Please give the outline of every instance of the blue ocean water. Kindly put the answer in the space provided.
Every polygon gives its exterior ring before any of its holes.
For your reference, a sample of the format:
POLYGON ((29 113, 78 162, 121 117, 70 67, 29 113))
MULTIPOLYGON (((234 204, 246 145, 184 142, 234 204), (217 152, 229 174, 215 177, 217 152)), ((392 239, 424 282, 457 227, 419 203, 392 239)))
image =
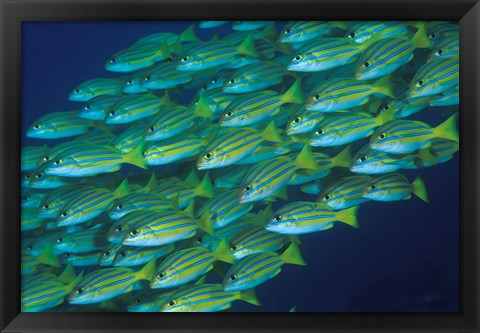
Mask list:
MULTIPOLYGON (((379 202, 367 202, 360 207, 358 214, 360 229, 355 229, 340 223, 330 230, 301 236, 301 251, 309 266, 285 265, 278 276, 256 288, 257 295, 262 304, 261 309, 242 302, 235 302, 229 311, 287 311, 294 305, 299 312, 343 312, 347 311, 404 312, 455 312, 459 310, 459 162, 457 153, 453 160, 433 167, 416 170, 401 170, 411 181, 419 174, 424 178, 429 194, 431 203, 427 204, 415 197, 407 201, 385 203, 379 202)), ((108 57, 146 35, 160 31, 181 32, 192 22, 31 22, 22 24, 22 145, 40 145, 45 141, 25 138, 25 132, 32 122, 46 113, 79 109, 81 103, 69 101, 67 97, 73 87, 90 78, 119 76, 104 70, 104 63, 108 57)), ((435 126, 445 120, 446 116, 428 109, 413 117, 435 126)), ((202 30, 197 27, 195 32, 203 40, 211 39, 214 30, 202 30)), ((300 192, 291 191, 290 200, 300 200, 307 197, 300 192)), ((229 25, 216 29, 220 37, 231 32, 229 25)))

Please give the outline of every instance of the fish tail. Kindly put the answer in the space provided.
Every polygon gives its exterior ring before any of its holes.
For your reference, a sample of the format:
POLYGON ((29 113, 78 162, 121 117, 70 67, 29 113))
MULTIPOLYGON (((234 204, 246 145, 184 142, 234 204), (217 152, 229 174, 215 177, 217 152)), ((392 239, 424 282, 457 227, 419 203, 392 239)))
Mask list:
POLYGON ((456 126, 458 115, 457 113, 450 117, 444 122, 435 128, 435 131, 438 136, 439 137, 451 140, 457 142, 459 142, 459 134, 457 129, 456 126))
POLYGON ((359 227, 357 217, 357 212, 359 208, 359 206, 353 206, 353 207, 343 210, 337 212, 337 219, 342 222, 353 227, 357 228, 359 227))
POLYGON ((267 25, 263 31, 261 33, 262 38, 267 38, 267 40, 270 36, 273 39, 275 39, 277 35, 277 31, 275 27, 274 22, 271 22, 271 23, 267 25))
POLYGON ((195 106, 193 110, 194 115, 198 117, 211 119, 215 117, 215 116, 211 109, 209 105, 208 100, 204 95, 202 95, 195 106))
POLYGON ((54 252, 54 248, 52 244, 47 244, 44 248, 38 258, 38 262, 48 265, 56 267, 61 267, 61 265, 57 257, 54 252))
POLYGON ((298 244, 302 244, 300 237, 297 235, 289 235, 288 238, 290 242, 294 242, 298 244))
POLYGON ((425 161, 433 165, 437 164, 436 158, 432 153, 429 148, 423 148, 425 149, 420 149, 418 153, 418 158, 419 158, 423 161, 425 161))
POLYGON ((210 213, 207 209, 203 215, 197 220, 198 222, 198 227, 206 232, 211 235, 213 235, 215 234, 211 221, 210 213))
POLYGON ((145 192, 149 192, 156 188, 157 186, 157 182, 154 171, 151 176, 151 177, 148 182, 145 186, 144 188, 145 192))
POLYGON ((284 103, 289 103, 300 104, 304 102, 304 97, 301 89, 301 83, 300 79, 297 79, 287 91, 283 94, 282 99, 284 103))
POLYGON ((262 133, 263 138, 268 141, 283 143, 283 140, 273 120, 264 130, 262 133))
POLYGON ((241 54, 242 54, 258 58, 259 56, 255 47, 254 42, 253 35, 251 34, 237 47, 237 51, 241 54))
POLYGON ((309 169, 316 170, 318 169, 318 165, 313 155, 311 148, 309 144, 305 144, 303 148, 297 157, 295 161, 296 165, 300 168, 304 168, 309 169))
POLYGON ((258 300, 256 295, 254 289, 249 289, 247 290, 243 290, 239 292, 239 299, 253 305, 259 306, 261 305, 259 300, 258 300))
POLYGON ((288 43, 275 42, 274 44, 275 46, 275 50, 284 54, 292 54, 292 52, 290 44, 288 43))
POLYGON ((330 23, 333 27, 344 30, 348 30, 348 26, 345 22, 339 21, 330 21, 330 23))
POLYGON ((351 167, 352 162, 351 145, 349 145, 343 149, 340 153, 333 157, 333 165, 337 166, 338 167, 351 167))
POLYGON ((292 242, 288 248, 280 255, 281 260, 285 263, 291 264, 300 265, 304 266, 307 265, 303 258, 302 258, 298 244, 294 242, 292 242))
POLYGON ((166 59, 171 57, 171 53, 165 40, 163 40, 160 44, 160 46, 156 53, 159 58, 162 59, 166 59))
POLYGON ((193 187, 195 187, 199 185, 200 184, 200 180, 196 172, 195 173, 195 169, 192 169, 185 179, 184 182, 189 185, 193 187))
POLYGON ((156 259, 154 256, 139 272, 138 270, 137 276, 139 280, 151 280, 153 277, 155 273, 156 269, 156 259))
MULTIPOLYGON (((81 272, 75 277, 70 280, 68 284, 66 289, 67 289, 68 293, 69 292, 75 288, 80 282, 83 279, 84 271, 81 272)), ((73 274, 75 274, 74 271, 73 274)))
POLYGON ((232 264, 235 260, 235 258, 232 254, 226 240, 222 238, 222 240, 212 254, 217 260, 232 264))
POLYGON ((396 97, 392 89, 392 87, 390 75, 386 75, 375 82, 376 92, 380 93, 389 97, 396 98, 396 97))
POLYGON ((129 194, 130 192, 130 190, 128 182, 128 178, 125 178, 121 183, 115 190, 113 193, 114 198, 121 198, 129 194))
POLYGON ((143 169, 147 169, 147 167, 144 159, 142 154, 143 150, 143 144, 138 144, 133 150, 128 153, 123 155, 124 161, 126 163, 131 164, 143 169))
POLYGON ((69 262, 62 273, 59 275, 58 279, 64 284, 66 284, 73 280, 75 277, 75 272, 73 266, 74 265, 70 262, 69 262))
POLYGON ((419 27, 413 38, 413 44, 418 48, 432 48, 433 44, 432 40, 428 37, 425 23, 424 23, 419 26, 419 27))
POLYGON ((210 179, 208 172, 204 177, 200 183, 195 189, 195 194, 202 197, 213 198, 215 194, 211 179, 210 179))
POLYGON ((376 120, 379 125, 381 125, 387 122, 388 121, 392 120, 396 117, 394 117, 395 113, 395 109, 393 108, 389 108, 389 109, 381 113, 377 116, 376 120))
POLYGON ((422 177, 418 175, 412 183, 413 189, 413 193, 422 200, 427 203, 430 203, 428 194, 425 183, 422 177))
POLYGON ((197 42, 201 40, 196 36, 194 29, 194 25, 191 25, 179 35, 179 40, 182 42, 197 42))
POLYGON ((273 194, 277 198, 279 198, 286 201, 289 201, 287 189, 287 187, 284 187, 273 194))
POLYGON ((180 37, 178 37, 173 44, 169 46, 169 51, 176 54, 181 54, 183 53, 183 49, 181 43, 180 37))

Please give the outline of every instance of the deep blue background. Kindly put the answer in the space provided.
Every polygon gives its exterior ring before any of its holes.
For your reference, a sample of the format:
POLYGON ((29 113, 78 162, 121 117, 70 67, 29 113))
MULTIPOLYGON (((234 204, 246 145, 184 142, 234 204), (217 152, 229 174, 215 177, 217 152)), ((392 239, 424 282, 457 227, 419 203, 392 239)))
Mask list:
MULTIPOLYGON (((230 311, 288 311, 294 304, 298 311, 340 312, 347 311, 459 311, 459 184, 458 154, 453 160, 445 164, 425 169, 401 172, 413 180, 419 173, 425 179, 431 201, 429 205, 415 197, 408 201, 388 203, 369 202, 361 206, 358 216, 361 227, 355 230, 339 222, 332 230, 302 236, 302 252, 309 265, 305 267, 286 265, 278 276, 257 288, 257 295, 263 305, 260 309, 241 302, 236 302, 230 311)), ((107 58, 145 35, 162 31, 182 32, 190 23, 129 22, 50 23, 45 22, 30 22, 22 25, 22 136, 25 145, 41 145, 45 141, 25 139, 25 129, 36 119, 45 113, 78 109, 82 104, 68 101, 67 95, 73 87, 85 80, 96 77, 111 77, 119 75, 104 70, 103 65, 107 58)), ((418 118, 429 121, 433 125, 437 125, 445 119, 435 112, 424 111, 418 118)), ((196 33, 205 41, 213 35, 213 30, 201 30, 196 27, 196 33)), ((232 31, 228 25, 219 29, 221 36, 232 31)))

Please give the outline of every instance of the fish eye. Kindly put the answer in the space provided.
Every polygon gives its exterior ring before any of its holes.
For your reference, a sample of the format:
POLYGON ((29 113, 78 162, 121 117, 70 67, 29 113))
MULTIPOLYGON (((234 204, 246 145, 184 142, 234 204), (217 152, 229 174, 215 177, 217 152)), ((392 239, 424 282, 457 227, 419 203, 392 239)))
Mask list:
POLYGON ((38 173, 34 176, 38 179, 43 177, 43 173, 38 173))
POLYGON ((152 127, 149 127, 148 131, 150 132, 154 132, 156 128, 155 126, 150 126, 152 127))
POLYGON ((317 101, 318 100, 320 99, 320 96, 317 94, 312 98, 317 101))
POLYGON ((115 228, 116 232, 122 232, 124 229, 122 225, 118 225, 116 229, 115 228))
POLYGON ((25 197, 22 197, 21 201, 24 202, 25 202, 29 199, 28 198, 24 196, 25 197))
POLYGON ((50 208, 50 206, 51 205, 47 204, 43 206, 43 210, 44 208, 45 210, 50 208))
POLYGON ((63 242, 63 238, 58 238, 57 241, 57 243, 62 243, 63 242))
POLYGON ((46 161, 50 160, 50 157, 47 155, 46 154, 43 158, 44 161, 46 161))
POLYGON ((84 292, 85 290, 85 288, 83 287, 81 287, 76 290, 76 294, 80 294, 84 292))
POLYGON ((252 188, 250 187, 252 186, 248 185, 244 187, 243 191, 246 193, 250 192, 252 188))
POLYGON ((291 32, 291 30, 290 29, 286 29, 284 33, 286 34, 290 34, 291 32))
POLYGON ((172 300, 173 301, 168 302, 168 306, 172 307, 173 306, 176 304, 176 301, 172 300))
POLYGON ((29 251, 33 249, 32 245, 28 245, 27 247, 27 251, 28 249, 29 251))
POLYGON ((282 220, 282 216, 281 215, 277 215, 272 219, 276 222, 278 222, 282 220))
POLYGON ((112 57, 111 59, 110 57, 110 63, 112 63, 112 64, 116 62, 116 58, 112 57))
POLYGON ((432 33, 428 36, 432 39, 436 38, 437 34, 436 36, 436 33, 432 33))
POLYGON ((61 214, 62 217, 65 217, 69 214, 65 211, 63 211, 61 214))
POLYGON ((182 57, 182 62, 187 62, 189 59, 188 55, 187 57, 186 55, 183 59, 182 57))
POLYGON ((76 89, 75 88, 74 93, 80 93, 81 90, 80 89, 76 89))
POLYGON ((297 124, 300 123, 300 122, 302 118, 300 117, 296 117, 293 122, 297 124))
POLYGON ((120 257, 125 257, 126 256, 126 252, 125 251, 121 251, 119 254, 120 257))
POLYGON ((157 274, 157 278, 161 279, 166 276, 166 273, 164 272, 160 272, 162 273, 157 274))
POLYGON ((142 300, 141 298, 137 298, 136 301, 137 304, 139 304, 143 301, 142 300))
POLYGON ((112 109, 109 113, 109 116, 114 116, 115 115, 115 111, 113 110, 112 109))
MULTIPOLYGON (((57 165, 64 163, 63 162, 63 160, 61 159, 59 159, 55 161, 54 164, 57 165)), ((40 175, 42 174, 37 174, 40 175)))
POLYGON ((197 243, 200 244, 204 241, 203 240, 202 237, 198 237, 196 240, 197 243))
POLYGON ((385 111, 389 110, 390 106, 389 104, 388 104, 384 106, 383 109, 385 111))
POLYGON ((217 83, 217 79, 214 79, 210 82, 214 83, 217 83))
POLYGON ((297 55, 296 57, 295 55, 294 61, 298 61, 302 60, 303 56, 302 58, 302 55, 297 55))
POLYGON ((316 131, 317 136, 318 135, 322 135, 324 132, 324 130, 322 129, 320 129, 316 131))
MULTIPOLYGON (((207 86, 205 84, 202 88, 203 91, 206 91, 207 90, 207 86)), ((198 103, 195 104, 198 105, 198 103)))
POLYGON ((147 151, 143 151, 142 154, 142 156, 146 157, 148 154, 148 152, 147 151))
POLYGON ((425 83, 421 80, 420 79, 417 83, 418 88, 419 87, 423 85, 425 83))
POLYGON ((208 160, 209 159, 213 156, 212 155, 211 153, 208 153, 204 155, 204 158, 208 160))
POLYGON ((378 137, 381 141, 382 140, 386 138, 386 134, 385 133, 381 133, 378 137))
POLYGON ((120 210, 123 209, 123 205, 121 204, 119 204, 116 208, 120 210))
POLYGON ((128 85, 132 84, 134 82, 131 80, 129 80, 125 83, 128 85))
POLYGON ((85 111, 86 110, 90 110, 91 106, 90 108, 90 104, 89 106, 88 104, 84 106, 85 111))
POLYGON ((231 281, 233 281, 237 279, 237 275, 236 274, 232 274, 229 278, 228 280, 231 281))
POLYGON ((442 96, 445 96, 445 92, 442 92, 438 95, 442 96))
POLYGON ((237 246, 235 245, 231 245, 230 248, 231 251, 236 251, 237 250, 237 246))
POLYGON ((371 65, 370 64, 369 62, 365 62, 363 65, 363 67, 367 68, 371 65))
POLYGON ((106 251, 103 255, 105 257, 106 257, 110 256, 111 252, 110 251, 106 251))
POLYGON ((367 157, 365 156, 361 156, 358 160, 361 162, 365 162, 367 159, 367 157))
POLYGON ((235 83, 235 79, 232 79, 228 82, 231 84, 235 83))
POLYGON ((332 197, 331 196, 327 194, 327 196, 326 194, 323 198, 324 200, 328 200, 332 197))
POLYGON ((226 117, 230 117, 234 114, 230 111, 226 113, 226 117))
POLYGON ((442 55, 443 54, 443 50, 441 49, 439 49, 436 53, 436 55, 442 55))
POLYGON ((137 236, 140 232, 140 230, 138 229, 134 229, 136 230, 132 230, 130 233, 131 236, 137 236))
POLYGON ((25 175, 24 178, 25 179, 27 180, 30 179, 30 175, 25 175))
POLYGON ((42 126, 40 124, 36 124, 32 127, 35 129, 38 129, 42 126))
POLYGON ((66 258, 68 258, 72 255, 69 253, 64 253, 64 257, 66 258))
POLYGON ((149 81, 151 78, 151 76, 149 75, 144 78, 145 81, 149 81))
POLYGON ((357 33, 353 31, 348 35, 348 38, 352 38, 352 39, 356 37, 357 35, 357 33))
POLYGON ((375 189, 376 188, 375 184, 371 184, 368 189, 371 190, 375 189))

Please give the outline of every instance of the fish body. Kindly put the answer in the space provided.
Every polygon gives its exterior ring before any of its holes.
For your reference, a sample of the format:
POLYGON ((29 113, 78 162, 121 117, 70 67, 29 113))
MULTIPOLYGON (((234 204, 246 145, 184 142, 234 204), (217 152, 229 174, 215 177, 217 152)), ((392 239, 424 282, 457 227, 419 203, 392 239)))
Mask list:
POLYGON ((121 94, 123 89, 124 81, 120 79, 110 78, 94 78, 83 82, 74 88, 70 93, 68 97, 71 101, 85 102, 97 96, 106 95, 117 95, 121 94))
POLYGON ((289 203, 275 211, 265 227, 265 229, 274 233, 296 235, 323 231, 331 229, 337 221, 342 222, 354 227, 358 227, 356 214, 358 207, 354 207, 344 210, 336 211, 326 204, 313 202, 305 202, 300 201, 289 203))

